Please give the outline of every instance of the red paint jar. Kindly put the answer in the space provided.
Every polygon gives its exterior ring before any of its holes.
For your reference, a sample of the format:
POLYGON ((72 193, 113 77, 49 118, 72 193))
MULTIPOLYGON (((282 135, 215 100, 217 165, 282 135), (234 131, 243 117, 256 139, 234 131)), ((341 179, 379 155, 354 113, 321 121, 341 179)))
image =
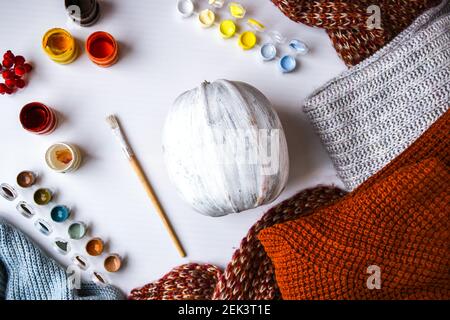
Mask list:
POLYGON ((24 129, 35 134, 42 135, 46 135, 52 133, 56 129, 57 123, 57 117, 55 113, 52 109, 45 105, 41 103, 37 102, 33 102, 28 104, 23 107, 20 113, 20 121, 24 129))

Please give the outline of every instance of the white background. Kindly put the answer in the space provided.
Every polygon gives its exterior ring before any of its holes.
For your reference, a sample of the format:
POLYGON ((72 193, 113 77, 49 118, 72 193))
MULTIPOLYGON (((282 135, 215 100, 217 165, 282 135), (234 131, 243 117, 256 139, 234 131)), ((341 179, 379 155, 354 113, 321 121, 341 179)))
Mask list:
MULTIPOLYGON (((304 39, 311 48, 311 54, 301 59, 299 71, 283 76, 273 62, 262 62, 256 49, 245 53, 238 47, 236 39, 222 41, 216 28, 205 30, 200 27, 195 17, 183 20, 176 12, 176 0, 101 0, 102 18, 91 28, 79 28, 68 22, 62 0, 0 0, 0 52, 10 49, 15 53, 24 55, 35 66, 26 88, 12 96, 0 96, 0 182, 14 183, 16 174, 25 168, 41 172, 41 185, 58 189, 57 202, 74 207, 74 219, 89 222, 92 236, 100 236, 108 242, 109 251, 124 255, 126 263, 122 271, 107 278, 127 294, 133 288, 155 280, 177 265, 190 262, 211 263, 224 267, 248 230, 271 205, 242 213, 215 219, 202 216, 191 209, 181 200, 168 180, 161 151, 161 133, 164 120, 172 101, 181 93, 197 86, 203 81, 221 78, 248 82, 263 92, 272 102, 285 128, 290 151, 291 171, 287 188, 276 202, 283 200, 303 189, 321 184, 340 184, 325 152, 301 111, 303 100, 317 88, 345 69, 324 31, 297 24, 285 18, 269 0, 247 1, 248 16, 261 20, 271 30, 282 32, 286 37, 304 39), (52 27, 65 27, 75 36, 82 47, 89 33, 99 30, 109 31, 120 42, 120 62, 108 69, 102 69, 92 64, 84 52, 72 65, 62 66, 50 61, 41 49, 41 40, 44 33, 52 27), (129 138, 156 190, 188 254, 187 259, 180 259, 138 181, 111 134, 104 120, 109 113, 115 113, 120 117, 129 138), (31 101, 43 102, 60 112, 61 124, 52 135, 43 137, 24 132, 19 123, 18 114, 22 106, 31 101), (45 166, 44 153, 50 144, 61 141, 77 144, 85 154, 84 164, 76 173, 63 175, 52 172, 45 166)), ((0 216, 15 224, 63 264, 68 264, 70 257, 58 256, 51 247, 51 240, 56 234, 65 235, 66 225, 58 226, 55 234, 48 238, 38 234, 31 222, 16 213, 14 205, 0 198, 0 216)), ((103 271, 101 258, 89 259, 96 270, 103 271)), ((75 252, 83 252, 84 240, 73 244, 75 252)), ((41 208, 40 215, 49 218, 49 208, 41 208)), ((21 191, 21 197, 31 201, 31 193, 21 191)), ((200 7, 205 7, 207 0, 196 0, 200 7)), ((222 17, 229 16, 224 9, 222 17)))

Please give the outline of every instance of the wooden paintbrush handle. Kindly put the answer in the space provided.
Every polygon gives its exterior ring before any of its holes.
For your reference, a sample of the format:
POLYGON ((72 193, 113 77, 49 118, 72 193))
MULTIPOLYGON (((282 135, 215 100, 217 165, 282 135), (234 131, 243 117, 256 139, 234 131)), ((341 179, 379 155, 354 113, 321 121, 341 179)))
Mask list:
POLYGON ((175 232, 158 199, 150 183, 140 165, 135 156, 131 156, 130 161, 131 165, 136 173, 146 192, 153 204, 156 210, 170 236, 176 247, 181 257, 185 257, 186 254, 175 232))

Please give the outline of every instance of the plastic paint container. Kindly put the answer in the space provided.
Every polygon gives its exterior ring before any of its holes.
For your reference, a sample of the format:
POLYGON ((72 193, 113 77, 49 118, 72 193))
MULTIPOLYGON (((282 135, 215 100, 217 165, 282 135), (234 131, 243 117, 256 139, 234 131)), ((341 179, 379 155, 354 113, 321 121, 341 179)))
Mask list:
POLYGON ((56 205, 58 206, 53 207, 50 213, 50 215, 53 221, 59 223, 61 223, 69 219, 71 215, 71 213, 70 209, 66 206, 60 205, 56 205))
POLYGON ((35 216, 35 211, 32 206, 25 202, 26 201, 21 201, 17 204, 16 208, 18 212, 24 216, 24 217, 29 219, 35 216))
POLYGON ((257 38, 254 32, 250 31, 246 31, 239 36, 239 40, 238 43, 241 48, 245 50, 249 50, 253 48, 256 44, 257 42, 257 38))
POLYGON ((85 224, 81 222, 75 222, 71 224, 68 229, 68 234, 71 239, 75 240, 79 240, 83 238, 86 234, 87 232, 87 228, 85 224))
POLYGON ((80 255, 74 255, 72 259, 73 263, 77 265, 81 270, 86 270, 90 267, 89 266, 87 259, 80 255))
POLYGON ((260 52, 262 57, 264 61, 269 61, 275 59, 277 52, 276 46, 270 43, 265 43, 261 48, 260 52))
POLYGON ((46 236, 49 236, 53 231, 52 227, 51 226, 46 220, 42 219, 37 219, 34 224, 40 233, 46 236))
POLYGON ((247 21, 247 25, 251 27, 253 29, 258 32, 263 32, 265 30, 265 26, 260 22, 254 19, 250 18, 247 21))
POLYGON ((210 5, 216 8, 220 8, 219 9, 223 7, 225 0, 209 0, 209 5, 210 5))
POLYGON ((303 42, 299 40, 295 39, 294 39, 290 41, 289 46, 292 49, 297 53, 301 55, 306 55, 309 51, 309 49, 307 45, 303 42))
POLYGON ((118 58, 118 45, 116 41, 112 35, 106 32, 99 31, 94 33, 89 36, 86 42, 86 51, 91 61, 99 66, 104 67, 109 67, 113 65, 117 62, 118 58))
POLYGON ((191 16, 194 12, 195 7, 193 1, 189 0, 178 0, 177 5, 177 9, 181 16, 185 18, 187 18, 191 16))
POLYGON ((86 27, 91 26, 97 22, 100 16, 100 6, 98 1, 94 0, 65 0, 65 4, 66 10, 70 18, 77 24, 81 26, 86 27))
POLYGON ((105 270, 111 273, 117 272, 121 269, 122 265, 122 261, 121 257, 117 254, 112 254, 105 258, 104 262, 104 266, 105 270))
POLYGON ((104 276, 100 273, 95 271, 91 274, 91 277, 92 281, 98 285, 103 286, 104 286, 108 284, 108 282, 104 276))
POLYGON ((68 64, 73 62, 77 58, 79 50, 76 41, 72 35, 67 31, 63 29, 59 28, 54 28, 47 31, 43 38, 42 43, 42 48, 51 59, 56 62, 60 64, 68 64))
POLYGON ((235 35, 236 31, 237 28, 235 23, 231 20, 225 20, 220 23, 219 30, 223 38, 227 39, 232 37, 235 35))
POLYGON ((5 199, 9 201, 14 201, 18 196, 17 191, 10 185, 6 183, 2 183, 0 186, 0 195, 5 199))
POLYGON ((36 190, 33 197, 34 201, 37 205, 43 206, 46 205, 51 202, 52 198, 53 198, 53 194, 51 190, 47 188, 41 188, 37 190, 36 190))
POLYGON ((98 256, 102 254, 104 250, 104 243, 102 239, 98 238, 94 238, 90 240, 89 240, 85 248, 86 248, 86 252, 91 256, 98 256))
POLYGON ((59 173, 67 173, 76 171, 79 167, 81 165, 82 157, 80 150, 75 146, 70 144, 64 143, 56 143, 49 148, 46 153, 45 158, 47 165, 53 170, 59 173))
POLYGON ((37 174, 33 173, 35 172, 27 171, 21 171, 17 176, 16 181, 18 185, 22 188, 29 188, 35 184, 37 179, 37 174))
POLYGON ((199 15, 199 21, 202 27, 207 28, 211 27, 214 24, 215 20, 215 14, 212 10, 208 9, 204 9, 206 10, 201 11, 199 15))
POLYGON ((53 248, 59 253, 63 255, 65 255, 72 250, 69 242, 67 240, 60 238, 55 238, 55 239, 53 243, 53 248))
POLYGON ((289 73, 295 70, 297 63, 294 57, 288 55, 281 57, 279 64, 280 68, 283 73, 289 73))
POLYGON ((51 133, 56 129, 58 122, 56 113, 49 107, 41 103, 37 102, 33 102, 24 106, 21 111, 19 117, 22 127, 26 130, 32 133, 39 135, 47 135, 51 133))
POLYGON ((245 17, 246 11, 246 9, 240 4, 236 2, 231 2, 229 5, 229 9, 230 13, 233 17, 237 19, 241 19, 245 17))

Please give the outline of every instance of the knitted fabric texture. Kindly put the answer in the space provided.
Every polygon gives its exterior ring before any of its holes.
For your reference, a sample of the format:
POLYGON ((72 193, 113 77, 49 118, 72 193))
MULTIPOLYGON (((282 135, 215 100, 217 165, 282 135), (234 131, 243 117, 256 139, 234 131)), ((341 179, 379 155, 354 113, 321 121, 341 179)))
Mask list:
POLYGON ((435 121, 447 110, 450 102, 450 3, 446 0, 437 7, 431 9, 419 17, 415 22, 388 45, 370 58, 331 81, 307 99, 304 110, 314 126, 331 157, 338 174, 348 190, 352 190, 389 163, 419 137, 435 121))
POLYGON ((275 266, 276 278, 284 299, 450 299, 450 214, 448 206, 450 199, 449 145, 450 113, 446 113, 417 141, 404 153, 376 175, 337 203, 318 210, 311 215, 263 230, 259 237, 275 266), (377 266, 380 272, 381 288, 370 290, 368 284, 374 284, 368 273, 368 266, 377 266))
POLYGON ((288 18, 296 22, 325 29, 332 41, 334 47, 347 66, 354 66, 373 54, 391 40, 400 32, 410 25, 414 19, 426 9, 437 3, 434 0, 319 0, 271 0, 288 18), (375 4, 380 11, 380 26, 374 24, 376 11, 372 9, 375 4))
POLYGON ((92 283, 82 283, 81 289, 70 289, 67 275, 64 269, 54 261, 50 259, 24 235, 10 225, 0 219, 0 300, 109 300, 123 299, 123 295, 116 289, 110 286, 100 287, 92 283))
POLYGON ((291 220, 310 213, 315 209, 337 200, 344 196, 345 192, 333 187, 318 187, 301 192, 289 199, 284 201, 268 211, 249 231, 234 254, 231 261, 223 273, 216 267, 209 265, 188 264, 174 269, 158 281, 131 291, 129 298, 133 300, 186 300, 190 299, 203 300, 269 300, 280 299, 281 295, 275 281, 273 266, 256 235, 262 230, 275 224, 291 220))

